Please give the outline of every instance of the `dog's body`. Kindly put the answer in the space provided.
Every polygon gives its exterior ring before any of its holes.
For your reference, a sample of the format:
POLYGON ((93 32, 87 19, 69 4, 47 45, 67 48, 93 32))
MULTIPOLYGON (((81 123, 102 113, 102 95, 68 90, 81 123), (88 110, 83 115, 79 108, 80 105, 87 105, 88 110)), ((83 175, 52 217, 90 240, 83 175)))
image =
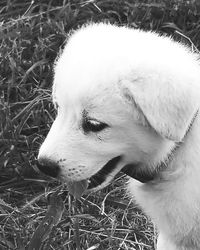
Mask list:
POLYGON ((199 154, 200 146, 199 148, 200 135, 199 131, 200 125, 200 120, 198 116, 184 142, 178 150, 177 154, 174 155, 174 159, 167 167, 166 171, 162 174, 162 178, 159 182, 143 184, 130 180, 129 187, 131 193, 135 196, 138 203, 142 206, 145 211, 156 223, 160 232, 158 240, 158 250, 195 250, 200 249, 200 215, 199 182, 199 170, 200 163, 199 154))
POLYGON ((84 183, 83 188, 99 189, 107 185, 119 171, 123 171, 131 176, 128 189, 148 215, 155 221, 159 229, 158 250, 200 250, 200 244, 200 141, 200 115, 198 111, 200 99, 199 85, 200 77, 200 68, 196 55, 192 54, 187 48, 169 39, 150 32, 146 32, 104 24, 91 24, 74 33, 69 40, 55 67, 55 79, 53 89, 53 97, 58 110, 58 115, 39 153, 40 169, 50 175, 78 185, 84 183))

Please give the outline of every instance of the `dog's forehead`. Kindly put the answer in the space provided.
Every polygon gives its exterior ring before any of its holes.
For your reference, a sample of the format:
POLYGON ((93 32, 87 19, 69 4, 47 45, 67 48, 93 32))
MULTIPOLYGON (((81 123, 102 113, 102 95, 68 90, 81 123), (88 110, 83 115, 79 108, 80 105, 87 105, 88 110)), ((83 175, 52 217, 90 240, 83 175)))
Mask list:
POLYGON ((105 122, 111 122, 116 120, 116 116, 120 115, 120 118, 127 117, 127 113, 131 113, 132 109, 125 101, 117 84, 116 85, 117 79, 113 79, 115 83, 104 84, 100 82, 95 84, 88 84, 83 85, 75 84, 61 83, 54 84, 54 93, 53 95, 56 100, 61 108, 68 109, 71 113, 76 112, 78 119, 80 118, 80 114, 83 114, 83 110, 87 112, 88 116, 101 120, 105 122), (67 86, 67 88, 64 87, 67 86))
POLYGON ((53 99, 57 102, 59 106, 74 106, 79 107, 83 109, 90 110, 102 110, 102 112, 105 107, 113 107, 118 104, 116 103, 120 103, 122 102, 122 98, 120 94, 120 90, 118 89, 117 84, 109 85, 108 86, 101 84, 95 84, 91 85, 87 84, 83 85, 74 83, 75 84, 62 83, 64 84, 60 83, 58 84, 54 84, 53 91, 53 99))
POLYGON ((55 75, 54 79, 53 91, 56 96, 69 96, 73 98, 80 98, 80 96, 92 96, 100 94, 100 92, 104 92, 104 94, 110 94, 110 90, 114 92, 116 85, 120 80, 120 74, 115 69, 111 70, 111 66, 108 62, 102 63, 99 66, 98 63, 94 65, 90 64, 90 62, 85 62, 80 61, 73 65, 73 60, 71 60, 67 56, 63 55, 63 56, 58 62, 55 69, 55 75))
MULTIPOLYGON (((92 91, 93 88, 100 88, 104 85, 111 85, 117 82, 123 75, 127 75, 130 72, 132 63, 132 57, 128 56, 131 52, 126 47, 127 43, 132 41, 128 38, 124 38, 121 32, 116 32, 115 28, 108 26, 105 30, 105 27, 98 26, 96 27, 89 27, 81 29, 71 36, 55 66, 55 78, 54 84, 57 92, 60 88, 62 93, 65 90, 74 95, 86 91, 92 91)), ((133 54, 137 57, 138 50, 136 49, 133 54)), ((122 33, 126 31, 122 29, 122 33)))
POLYGON ((64 63, 62 57, 56 66, 55 73, 53 89, 53 97, 57 99, 58 103, 73 102, 79 102, 87 103, 91 105, 98 104, 98 103, 105 104, 110 100, 111 103, 113 99, 119 92, 118 83, 120 80, 120 74, 117 72, 110 71, 109 68, 104 65, 99 66, 98 69, 95 67, 88 69, 89 65, 83 65, 78 61, 75 67, 71 61, 66 58, 64 63))

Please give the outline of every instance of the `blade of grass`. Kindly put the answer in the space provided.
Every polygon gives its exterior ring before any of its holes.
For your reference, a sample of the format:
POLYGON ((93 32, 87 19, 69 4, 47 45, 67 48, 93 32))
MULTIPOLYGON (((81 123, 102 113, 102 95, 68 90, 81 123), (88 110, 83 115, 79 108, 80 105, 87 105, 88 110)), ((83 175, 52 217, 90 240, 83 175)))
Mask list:
POLYGON ((51 231, 53 227, 53 226, 57 225, 60 220, 61 219, 64 208, 64 204, 60 194, 59 193, 58 195, 59 191, 56 191, 55 193, 50 196, 48 209, 46 214, 39 226, 37 228, 35 232, 32 237, 28 246, 28 250, 39 250, 41 246, 43 241, 47 238, 51 231))

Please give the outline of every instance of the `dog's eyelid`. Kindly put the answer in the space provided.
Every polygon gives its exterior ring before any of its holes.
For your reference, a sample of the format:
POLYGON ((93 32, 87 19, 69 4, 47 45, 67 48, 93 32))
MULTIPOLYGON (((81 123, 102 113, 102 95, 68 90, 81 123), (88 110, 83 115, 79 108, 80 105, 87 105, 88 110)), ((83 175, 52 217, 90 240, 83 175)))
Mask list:
POLYGON ((82 125, 84 131, 87 132, 99 132, 103 130, 108 127, 109 127, 109 125, 103 122, 96 120, 97 119, 87 117, 84 121, 82 125))
POLYGON ((88 117, 87 120, 89 122, 93 124, 93 125, 97 125, 104 124, 107 126, 110 126, 104 122, 91 117, 88 117))
POLYGON ((88 118, 87 121, 94 125, 98 125, 102 123, 103 122, 101 122, 97 120, 92 118, 88 118))

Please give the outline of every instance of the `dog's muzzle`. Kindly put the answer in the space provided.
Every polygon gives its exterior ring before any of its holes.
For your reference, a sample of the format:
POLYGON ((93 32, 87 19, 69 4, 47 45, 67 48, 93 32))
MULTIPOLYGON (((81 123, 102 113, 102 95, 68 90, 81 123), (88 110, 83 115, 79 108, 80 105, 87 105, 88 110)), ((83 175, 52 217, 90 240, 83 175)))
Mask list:
MULTIPOLYGON (((82 189, 86 188, 90 190, 90 189, 94 189, 96 188, 105 182, 109 175, 111 175, 114 169, 116 168, 122 157, 123 156, 118 156, 113 158, 109 161, 96 173, 90 177, 86 180, 78 181, 72 182, 74 181, 70 181, 70 183, 67 183, 69 190, 73 190, 73 194, 79 193, 85 191, 82 189), (82 190, 84 191, 79 191, 82 190)), ((59 180, 60 173, 60 169, 59 164, 56 163, 45 158, 40 158, 39 160, 38 158, 37 166, 40 171, 41 172, 46 175, 53 178, 58 178, 59 180)))

